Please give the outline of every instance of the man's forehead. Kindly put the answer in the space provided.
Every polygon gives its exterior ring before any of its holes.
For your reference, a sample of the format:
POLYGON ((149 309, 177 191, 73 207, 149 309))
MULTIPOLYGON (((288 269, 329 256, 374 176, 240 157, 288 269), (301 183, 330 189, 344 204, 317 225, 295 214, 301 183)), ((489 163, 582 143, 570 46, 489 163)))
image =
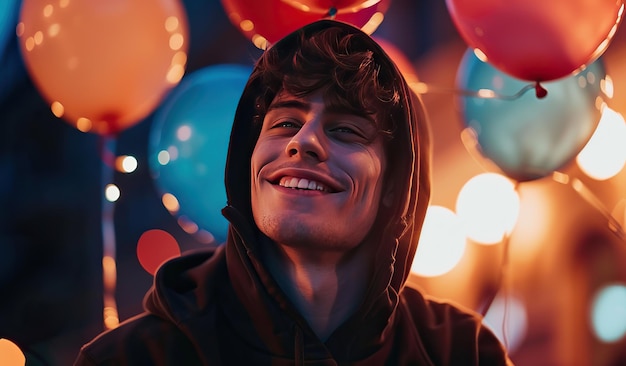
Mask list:
POLYGON ((372 115, 368 114, 360 108, 349 105, 347 101, 342 102, 340 98, 332 98, 322 91, 318 91, 305 96, 297 96, 284 89, 276 95, 269 106, 268 111, 281 108, 293 108, 305 111, 311 111, 313 104, 322 103, 324 104, 324 111, 329 113, 355 115, 366 119, 376 124, 372 115))

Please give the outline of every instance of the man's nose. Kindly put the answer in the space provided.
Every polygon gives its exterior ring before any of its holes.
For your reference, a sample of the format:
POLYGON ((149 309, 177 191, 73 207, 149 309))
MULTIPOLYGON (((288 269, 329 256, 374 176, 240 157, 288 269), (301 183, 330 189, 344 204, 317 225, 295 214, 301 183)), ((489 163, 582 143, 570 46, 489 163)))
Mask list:
POLYGON ((324 132, 322 126, 314 122, 310 122, 304 124, 296 134, 290 140, 286 147, 286 152, 290 157, 293 156, 299 155, 300 158, 304 158, 308 157, 316 159, 320 161, 325 161, 328 157, 328 153, 325 140, 324 132))

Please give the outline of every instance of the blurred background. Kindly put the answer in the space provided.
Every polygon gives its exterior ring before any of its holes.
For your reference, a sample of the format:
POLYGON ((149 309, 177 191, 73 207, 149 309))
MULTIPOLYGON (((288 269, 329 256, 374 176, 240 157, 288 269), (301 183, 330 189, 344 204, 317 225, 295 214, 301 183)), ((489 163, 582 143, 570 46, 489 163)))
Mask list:
MULTIPOLYGON (((248 1, 238 0, 142 0, 135 3, 155 10, 136 9, 99 31, 95 22, 69 22, 82 16, 107 21, 120 1, 78 9, 77 0, 28 1, 31 18, 20 17, 21 0, 6 0, 0 4, 0 344, 0 360, 25 357, 27 365, 71 365, 80 347, 104 330, 142 311, 142 297, 150 286, 155 268, 165 259, 189 250, 220 244, 225 227, 218 210, 226 203, 222 185, 226 143, 234 106, 253 63, 272 36, 279 34, 278 19, 296 11, 297 0, 248 1), (42 15, 98 34, 99 40, 78 45, 71 59, 68 48, 53 48, 33 24, 43 26, 42 15), (165 51, 149 46, 150 35, 125 33, 135 22, 148 28, 150 17, 158 19, 161 29, 164 17, 158 11, 174 16, 165 26, 169 43, 165 51), (167 82, 136 79, 134 75, 148 75, 166 55, 167 82), (259 39, 243 14, 247 11, 273 32, 259 39), (83 78, 61 73, 55 56, 85 72, 83 78), (114 101, 121 105, 117 112, 97 110, 114 101), (127 74, 113 85, 115 66, 127 74), (87 106, 98 112, 88 121, 75 118, 89 114, 87 106), (54 99, 65 92, 64 105, 54 99), (63 8, 75 12, 63 19, 63 8)), ((626 365, 626 260, 623 226, 626 207, 626 127, 622 116, 626 111, 626 36, 619 26, 604 36, 611 39, 583 69, 540 83, 549 93, 539 99, 535 83, 515 78, 481 61, 461 35, 445 0, 385 0, 373 3, 370 14, 345 20, 360 22, 399 64, 415 92, 421 95, 431 124, 434 150, 433 195, 410 282, 427 293, 487 315, 485 321, 505 343, 516 365, 626 365)), ((592 20, 621 7, 603 0, 604 12, 583 10, 571 27, 572 38, 592 20)), ((505 39, 510 54, 531 52, 528 44, 505 39)), ((537 57, 536 68, 556 72, 560 69, 537 57)), ((310 11, 306 19, 323 17, 310 11)))

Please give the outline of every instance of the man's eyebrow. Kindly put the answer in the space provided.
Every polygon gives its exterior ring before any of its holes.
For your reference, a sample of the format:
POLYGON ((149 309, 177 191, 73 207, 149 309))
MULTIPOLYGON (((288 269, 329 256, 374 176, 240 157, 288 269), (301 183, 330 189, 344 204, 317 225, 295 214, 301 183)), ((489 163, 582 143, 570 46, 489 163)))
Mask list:
POLYGON ((326 111, 329 113, 333 113, 339 115, 352 115, 357 116, 364 119, 368 121, 372 126, 377 127, 377 124, 373 116, 364 112, 360 113, 354 110, 346 108, 345 106, 337 105, 331 105, 326 107, 326 111))
MULTIPOLYGON (((286 108, 292 108, 307 112, 311 110, 311 105, 308 103, 298 99, 287 99, 285 100, 279 100, 271 103, 268 108, 267 112, 277 109, 286 108)), ((366 113, 357 113, 343 106, 337 105, 330 105, 326 107, 326 112, 329 113, 349 115, 355 115, 365 119, 373 126, 377 128, 377 124, 374 118, 370 115, 366 113)))
POLYGON ((310 110, 311 108, 310 104, 300 100, 294 99, 288 99, 286 100, 281 100, 271 103, 268 108, 268 112, 275 109, 288 108, 293 108, 301 110, 306 112, 310 110))

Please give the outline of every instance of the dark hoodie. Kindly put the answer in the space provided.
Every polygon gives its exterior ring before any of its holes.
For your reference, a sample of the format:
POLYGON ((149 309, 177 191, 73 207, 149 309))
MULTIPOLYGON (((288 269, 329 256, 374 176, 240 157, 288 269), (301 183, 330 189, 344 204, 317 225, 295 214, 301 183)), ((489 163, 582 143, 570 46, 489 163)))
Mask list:
MULTIPOLYGON (((165 263, 156 274, 153 288, 145 296, 145 312, 100 335, 82 348, 75 365, 503 365, 509 364, 505 351, 493 333, 481 325, 481 318, 448 304, 427 300, 416 290, 406 285, 430 195, 430 157, 429 134, 422 105, 411 91, 394 64, 377 43, 360 30, 344 23, 325 20, 304 27, 301 32, 312 33, 328 27, 340 27, 342 32, 359 34, 382 66, 395 71, 402 103, 393 114, 399 120, 389 157, 398 168, 388 184, 394 184, 395 200, 391 212, 379 216, 371 234, 380 242, 373 274, 362 304, 351 317, 336 329, 326 341, 321 341, 277 284, 259 259, 258 232, 252 217, 250 203, 250 158, 261 129, 253 121, 255 99, 263 86, 258 79, 251 79, 243 93, 236 114, 230 141, 226 171, 228 205, 222 212, 230 222, 227 242, 216 249, 188 254, 165 263)), ((300 35, 295 32, 271 47, 262 57, 269 52, 286 53, 296 45, 300 35)))

